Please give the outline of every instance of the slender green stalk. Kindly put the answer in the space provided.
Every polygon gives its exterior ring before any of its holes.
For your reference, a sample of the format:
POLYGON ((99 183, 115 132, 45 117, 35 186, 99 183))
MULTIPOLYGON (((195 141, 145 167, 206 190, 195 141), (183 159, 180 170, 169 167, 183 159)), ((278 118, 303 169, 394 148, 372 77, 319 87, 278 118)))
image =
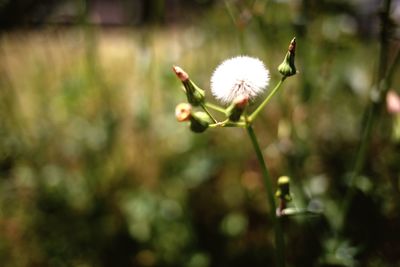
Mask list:
POLYGON ((353 186, 355 178, 360 174, 365 164, 365 160, 369 143, 371 138, 375 122, 382 108, 386 94, 389 88, 392 75, 398 60, 398 56, 397 55, 391 68, 388 68, 388 49, 389 43, 388 39, 389 35, 389 15, 391 3, 391 0, 386 0, 384 3, 381 17, 382 21, 382 25, 380 39, 380 49, 377 80, 379 85, 378 92, 380 97, 378 101, 370 103, 367 107, 365 113, 365 123, 362 130, 362 137, 356 156, 349 182, 349 188, 346 193, 343 202, 343 214, 340 223, 339 228, 342 232, 345 221, 345 217, 348 211, 349 206, 355 192, 353 186))
POLYGON ((218 122, 212 115, 208 110, 204 104, 202 102, 200 105, 201 107, 213 121, 214 123, 218 123, 218 122))
POLYGON ((228 14, 232 21, 235 26, 236 26, 236 19, 234 13, 232 9, 232 7, 228 0, 225 0, 224 2, 226 10, 227 10, 228 14))
POLYGON ((265 99, 257 108, 248 118, 248 121, 251 123, 257 116, 266 105, 279 89, 281 86, 283 82, 286 78, 286 76, 283 76, 279 82, 275 87, 265 99))
POLYGON ((221 122, 218 122, 214 124, 210 124, 209 126, 210 128, 225 127, 246 127, 246 123, 242 121, 237 122, 233 122, 228 119, 225 120, 221 122))
POLYGON ((362 137, 359 148, 357 152, 355 161, 352 172, 349 178, 349 187, 343 199, 342 210, 342 214, 339 223, 339 231, 343 231, 345 223, 345 219, 349 209, 351 200, 356 192, 353 187, 355 178, 359 175, 364 165, 365 160, 368 146, 372 133, 373 126, 375 122, 375 105, 365 112, 367 112, 366 116, 367 116, 365 125, 362 133, 362 137))
POLYGON ((229 16, 230 17, 235 28, 237 32, 238 42, 241 54, 245 52, 244 33, 243 29, 241 29, 238 25, 237 20, 234 13, 238 13, 236 12, 234 12, 233 7, 230 2, 231 1, 225 0, 224 1, 225 7, 229 16))
POLYGON ((257 138, 253 129, 249 123, 246 128, 254 149, 256 153, 261 169, 263 177, 263 180, 267 194, 268 199, 270 206, 271 212, 271 218, 273 222, 275 236, 276 256, 276 261, 277 267, 285 267, 284 252, 284 238, 281 223, 279 219, 276 214, 276 204, 274 196, 273 187, 270 175, 263 156, 262 152, 258 143, 257 138))
POLYGON ((361 142, 359 148, 357 152, 356 159, 354 165, 352 174, 350 179, 350 183, 352 186, 354 178, 359 174, 362 169, 363 168, 367 152, 368 145, 371 137, 373 126, 375 122, 376 107, 374 104, 369 110, 367 110, 366 118, 366 122, 363 130, 361 142))
MULTIPOLYGON (((378 93, 380 94, 380 101, 371 103, 367 108, 366 113, 366 122, 362 131, 362 137, 359 148, 357 153, 355 162, 350 180, 350 186, 352 186, 353 181, 356 176, 360 173, 364 165, 368 145, 372 132, 375 119, 381 109, 382 103, 382 99, 384 100, 387 92, 389 88, 389 85, 387 80, 388 76, 391 77, 392 73, 387 73, 388 51, 388 22, 391 0, 386 0, 384 4, 382 16, 382 26, 380 42, 381 43, 379 59, 378 74, 378 82, 380 86, 378 89, 378 93)), ((394 68, 390 68, 390 72, 392 72, 394 68)))
POLYGON ((223 108, 217 105, 207 102, 205 104, 206 108, 207 107, 214 110, 224 114, 226 114, 226 110, 223 108))

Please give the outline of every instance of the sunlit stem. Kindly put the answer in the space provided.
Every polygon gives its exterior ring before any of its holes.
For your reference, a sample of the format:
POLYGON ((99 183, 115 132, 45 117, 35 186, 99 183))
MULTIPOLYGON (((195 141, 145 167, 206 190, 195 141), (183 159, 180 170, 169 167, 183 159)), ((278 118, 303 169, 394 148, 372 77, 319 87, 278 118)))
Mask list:
POLYGON ((293 216, 321 216, 322 214, 321 212, 313 211, 306 209, 295 209, 287 208, 282 210, 282 214, 280 215, 281 217, 286 216, 284 217, 293 216))
POLYGON ((384 104, 382 100, 386 99, 386 94, 389 89, 393 73, 399 61, 399 54, 397 54, 390 68, 388 68, 389 55, 388 52, 389 48, 390 20, 391 0, 385 0, 383 3, 383 7, 381 16, 382 24, 380 38, 380 49, 378 69, 378 79, 379 83, 378 92, 380 96, 379 101, 371 103, 366 107, 366 120, 362 130, 362 137, 359 146, 351 175, 349 179, 349 188, 343 198, 342 215, 339 222, 339 230, 342 231, 344 227, 346 218, 345 217, 350 207, 351 201, 356 191, 354 185, 356 179, 360 174, 364 167, 369 147, 375 124, 376 124, 380 113, 384 104))
POLYGON ((214 110, 224 114, 226 114, 226 110, 224 108, 214 104, 207 102, 205 104, 206 108, 207 107, 214 110))
POLYGON ((202 108, 213 121, 214 123, 218 123, 218 122, 212 115, 208 110, 204 104, 205 103, 201 103, 200 105, 202 108))
POLYGON ((248 120, 250 123, 254 121, 254 120, 261 111, 275 94, 280 88, 283 82, 286 78, 286 76, 283 76, 279 82, 275 87, 265 99, 257 108, 248 118, 248 120))
POLYGON ((253 129, 251 125, 247 124, 246 128, 254 149, 256 153, 261 169, 263 178, 264 185, 266 190, 271 212, 271 218, 273 223, 275 236, 276 255, 276 259, 277 267, 285 267, 284 252, 284 238, 281 223, 276 214, 276 204, 273 191, 273 187, 271 178, 263 156, 262 152, 258 143, 257 138, 253 129))
POLYGON ((209 126, 210 128, 225 127, 246 127, 246 123, 242 121, 237 122, 233 122, 228 119, 225 120, 221 122, 218 122, 214 124, 210 124, 209 126))

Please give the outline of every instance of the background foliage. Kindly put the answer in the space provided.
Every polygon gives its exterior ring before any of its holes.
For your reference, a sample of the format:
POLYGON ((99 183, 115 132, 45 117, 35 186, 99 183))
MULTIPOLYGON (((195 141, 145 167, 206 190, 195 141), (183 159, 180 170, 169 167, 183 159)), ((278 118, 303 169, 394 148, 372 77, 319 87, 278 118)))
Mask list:
MULTIPOLYGON (((2 266, 183 266, 196 267, 273 266, 273 238, 269 212, 256 158, 242 129, 212 129, 201 135, 194 134, 174 119, 174 106, 186 99, 170 67, 175 64, 184 68, 197 84, 209 91, 209 79, 215 67, 225 59, 242 53, 261 58, 271 71, 273 85, 280 79, 276 69, 286 53, 288 43, 294 35, 298 40, 297 63, 299 74, 287 80, 282 91, 267 107, 255 125, 272 176, 291 175, 294 200, 293 206, 321 211, 321 216, 301 216, 285 218, 286 257, 289 266, 400 266, 399 222, 400 186, 400 161, 399 138, 393 135, 395 118, 384 110, 380 113, 367 149, 365 167, 350 185, 349 181, 360 140, 364 112, 379 81, 380 25, 379 14, 381 1, 311 1, 153 1, 146 2, 66 1, 44 5, 38 1, 0 1, 1 12, 15 12, 22 16, 3 18, 0 40, 0 260, 2 266)), ((393 1, 388 65, 393 64, 398 52, 398 1, 393 1)), ((391 88, 398 91, 399 79, 394 73, 391 88)))

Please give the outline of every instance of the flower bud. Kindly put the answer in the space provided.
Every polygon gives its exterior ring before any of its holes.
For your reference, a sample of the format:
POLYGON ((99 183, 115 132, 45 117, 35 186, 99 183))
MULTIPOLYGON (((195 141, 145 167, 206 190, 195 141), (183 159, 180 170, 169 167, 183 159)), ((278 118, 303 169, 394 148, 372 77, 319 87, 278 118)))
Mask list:
POLYGON ((176 119, 180 122, 189 121, 191 116, 192 108, 192 107, 190 104, 186 103, 181 103, 176 106, 175 113, 176 119))
POLYGON ((278 178, 278 190, 277 190, 275 195, 282 200, 287 201, 287 202, 292 200, 292 198, 290 194, 290 178, 287 176, 282 176, 278 178))
POLYGON ((178 66, 173 66, 173 70, 174 72, 181 81, 183 82, 189 79, 189 75, 181 68, 178 66))
POLYGON ((249 97, 244 95, 239 95, 241 96, 236 97, 232 104, 228 107, 227 112, 229 119, 234 122, 239 121, 241 116, 243 113, 249 102, 249 97))
POLYGON ((204 132, 212 122, 212 121, 208 114, 204 112, 199 111, 192 114, 190 118, 190 128, 193 132, 198 133, 204 132))
POLYGON ((189 76, 184 70, 177 66, 173 66, 173 70, 174 72, 181 81, 185 89, 186 94, 188 102, 194 106, 198 106, 202 103, 203 103, 205 98, 205 94, 204 90, 201 89, 195 84, 190 80, 189 76))
POLYGON ((296 38, 295 39, 294 37, 290 43, 287 54, 286 54, 285 58, 282 63, 278 66, 278 70, 284 77, 288 77, 296 74, 297 72, 295 65, 295 56, 296 42, 296 38))

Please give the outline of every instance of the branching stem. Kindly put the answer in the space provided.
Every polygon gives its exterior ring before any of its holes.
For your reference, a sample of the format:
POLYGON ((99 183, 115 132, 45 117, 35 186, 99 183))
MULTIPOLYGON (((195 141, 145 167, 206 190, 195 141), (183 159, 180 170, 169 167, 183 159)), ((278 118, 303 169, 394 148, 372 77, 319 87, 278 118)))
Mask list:
POLYGON ((201 103, 200 105, 201 107, 213 121, 214 123, 218 123, 218 122, 212 115, 208 110, 205 105, 206 104, 201 103))
POLYGON ((248 120, 250 123, 254 121, 254 120, 261 111, 275 94, 280 88, 283 82, 286 78, 286 76, 283 76, 279 82, 275 87, 265 99, 257 108, 248 118, 248 120))
POLYGON ((207 102, 205 104, 206 108, 207 107, 214 110, 224 114, 226 114, 226 111, 223 107, 207 102))
POLYGON ((276 214, 276 204, 274 196, 272 181, 266 164, 255 133, 251 125, 247 123, 246 129, 251 141, 261 168, 263 179, 264 185, 266 190, 269 203, 271 211, 270 213, 274 228, 275 237, 276 255, 276 259, 277 267, 285 267, 284 250, 284 238, 281 223, 279 219, 276 214))

